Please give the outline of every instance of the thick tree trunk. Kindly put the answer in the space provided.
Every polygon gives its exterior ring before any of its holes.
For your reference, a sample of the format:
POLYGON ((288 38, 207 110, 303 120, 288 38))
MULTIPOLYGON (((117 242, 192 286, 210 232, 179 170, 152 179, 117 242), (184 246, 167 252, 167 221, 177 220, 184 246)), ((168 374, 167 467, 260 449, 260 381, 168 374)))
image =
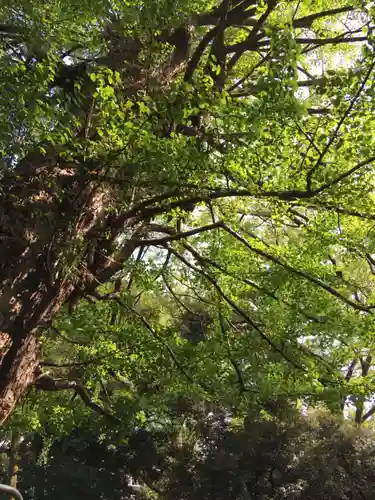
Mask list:
POLYGON ((132 219, 124 221, 122 225, 113 224, 113 216, 109 227, 108 201, 113 196, 108 187, 94 185, 79 174, 76 166, 62 165, 55 156, 50 155, 23 162, 16 170, 2 179, 3 192, 0 207, 0 351, 1 355, 0 374, 0 422, 4 422, 10 414, 18 400, 22 397, 40 374, 39 363, 40 349, 38 335, 42 328, 48 326, 63 304, 74 297, 78 298, 108 279, 121 267, 121 263, 130 257, 135 247, 131 242, 132 230, 137 231, 139 221, 132 219), (114 241, 125 226, 131 233, 126 248, 116 249, 121 253, 113 259, 114 241), (92 243, 100 245, 100 252, 92 243))
MULTIPOLYGON (((115 188, 88 177, 89 167, 79 163, 70 163, 60 157, 58 146, 44 146, 45 154, 30 154, 18 164, 14 171, 7 172, 1 180, 0 207, 0 423, 5 421, 17 403, 40 374, 39 364, 40 348, 38 337, 40 330, 49 325, 64 303, 69 302, 73 304, 80 298, 111 278, 131 256, 137 244, 133 239, 144 234, 147 220, 146 210, 142 215, 139 211, 121 212, 120 208, 128 198, 130 207, 133 188, 131 179, 127 179, 128 187, 115 188)), ((92 113, 92 81, 89 77, 90 67, 85 63, 77 63, 74 67, 64 65, 52 83, 69 94, 68 88, 77 77, 81 87, 78 100, 72 100, 70 112, 84 119, 85 127, 77 133, 81 140, 95 138, 95 123, 91 123, 92 113)), ((125 95, 132 96, 139 90, 149 88, 149 71, 140 71, 138 65, 128 63, 137 60, 142 46, 136 39, 134 44, 118 47, 119 53, 113 52, 115 38, 107 32, 111 49, 107 55, 96 62, 122 72, 130 80, 125 95)), ((183 71, 189 52, 191 26, 179 28, 170 34, 162 36, 162 40, 172 44, 174 50, 155 74, 158 88, 168 87, 174 76, 183 71)), ((187 135, 198 135, 195 129, 187 131, 187 135)), ((137 200, 142 202, 138 191, 137 200)))

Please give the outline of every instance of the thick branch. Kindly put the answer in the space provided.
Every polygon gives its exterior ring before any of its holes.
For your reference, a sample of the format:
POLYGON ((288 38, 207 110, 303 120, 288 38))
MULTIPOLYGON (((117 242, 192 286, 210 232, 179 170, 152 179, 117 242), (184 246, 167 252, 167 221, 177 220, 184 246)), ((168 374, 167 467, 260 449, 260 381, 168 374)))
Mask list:
POLYGON ((369 38, 366 36, 352 37, 336 36, 338 37, 320 39, 316 38, 295 38, 296 43, 303 45, 306 44, 310 45, 321 46, 329 44, 336 45, 334 44, 349 43, 353 43, 366 42, 369 38))
MULTIPOLYGON (((354 358, 350 364, 346 374, 345 377, 346 382, 349 382, 351 379, 353 375, 358 362, 358 358, 354 358)), ((347 396, 344 396, 341 406, 341 410, 344 411, 347 396)))
POLYGON ((196 69, 205 50, 211 42, 220 31, 220 26, 216 26, 210 30, 202 39, 194 53, 189 62, 185 73, 184 80, 187 82, 191 81, 195 70, 196 69))
MULTIPOLYGON (((245 26, 247 25, 254 26, 257 20, 251 17, 254 13, 246 9, 255 3, 254 0, 249 0, 242 2, 229 13, 227 21, 229 26, 236 24, 245 26)), ((293 20, 293 28, 311 28, 313 22, 324 17, 334 16, 338 14, 355 11, 355 8, 351 6, 346 6, 320 12, 299 18, 293 20)), ((204 13, 194 17, 192 24, 199 26, 213 25, 217 23, 220 13, 220 9, 219 7, 209 13, 204 13)))
POLYGON ((374 405, 362 416, 361 421, 361 423, 363 423, 369 419, 375 412, 375 405, 374 405))
POLYGON ((345 379, 346 381, 350 381, 351 377, 352 378, 354 371, 355 368, 358 362, 358 359, 356 358, 354 358, 349 366, 348 370, 346 374, 345 379))
POLYGON ((253 30, 250 33, 246 39, 242 44, 236 44, 241 46, 234 51, 235 53, 231 59, 228 64, 228 71, 230 71, 234 66, 246 50, 254 46, 259 38, 258 32, 263 25, 266 21, 272 12, 277 6, 278 0, 269 0, 266 11, 261 15, 259 19, 254 26, 253 30))
POLYGON ((145 200, 136 204, 127 212, 123 216, 124 220, 141 214, 145 219, 150 218, 156 215, 168 212, 173 209, 180 208, 184 209, 188 205, 196 204, 202 202, 209 202, 216 199, 235 197, 274 198, 286 201, 292 201, 300 199, 307 199, 312 197, 321 190, 313 192, 296 190, 278 191, 262 191, 259 188, 253 191, 245 189, 213 189, 211 190, 206 189, 206 192, 186 193, 176 190, 171 191, 145 200), (174 198, 181 198, 173 201, 167 201, 174 198))
POLYGON ((347 12, 351 12, 355 10, 353 6, 347 6, 325 11, 320 12, 313 14, 300 18, 295 19, 293 22, 293 26, 296 28, 311 28, 313 22, 324 17, 332 16, 343 13, 347 12))
MULTIPOLYGON (((228 13, 227 18, 227 26, 244 23, 250 17, 254 15, 255 9, 246 10, 248 9, 256 4, 256 0, 245 0, 241 2, 228 13)), ((193 24, 197 26, 202 26, 213 25, 217 23, 220 17, 222 10, 222 5, 221 5, 209 13, 205 13, 195 16, 193 20, 193 24)))

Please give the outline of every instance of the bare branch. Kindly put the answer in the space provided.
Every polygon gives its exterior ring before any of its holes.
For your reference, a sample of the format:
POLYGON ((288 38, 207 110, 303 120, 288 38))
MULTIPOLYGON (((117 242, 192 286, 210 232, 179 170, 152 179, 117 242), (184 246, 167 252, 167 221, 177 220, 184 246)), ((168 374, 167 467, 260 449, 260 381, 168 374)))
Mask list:
POLYGON ((348 370, 346 374, 345 379, 346 381, 350 381, 350 380, 352 377, 356 366, 358 362, 358 359, 356 358, 354 358, 349 366, 348 370))
POLYGON ((303 45, 307 44, 308 45, 312 45, 312 44, 316 47, 325 45, 330 44, 334 45, 344 43, 352 43, 367 42, 368 36, 352 37, 336 36, 338 37, 320 39, 316 38, 295 38, 296 43, 303 45))
POLYGON ((375 412, 375 405, 374 405, 362 416, 361 421, 361 423, 363 423, 367 421, 375 412))

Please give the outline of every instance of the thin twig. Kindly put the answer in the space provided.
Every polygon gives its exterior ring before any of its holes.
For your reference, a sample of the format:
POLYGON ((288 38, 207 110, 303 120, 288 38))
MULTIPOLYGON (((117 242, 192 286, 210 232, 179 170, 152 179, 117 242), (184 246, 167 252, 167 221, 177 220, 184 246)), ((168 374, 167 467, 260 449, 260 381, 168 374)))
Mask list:
POLYGON ((174 255, 182 262, 188 267, 197 272, 203 276, 212 284, 219 294, 231 307, 235 311, 244 318, 247 323, 254 329, 267 344, 282 356, 282 357, 296 368, 300 370, 305 371, 305 369, 293 360, 287 356, 285 352, 282 350, 270 339, 268 337, 240 306, 239 306, 226 295, 218 284, 215 278, 214 278, 207 273, 187 261, 183 256, 169 246, 170 251, 174 255))
POLYGON ((226 341, 228 354, 229 359, 236 373, 238 381, 241 396, 245 391, 246 393, 246 388, 243 376, 241 371, 236 361, 233 357, 231 351, 228 337, 226 331, 225 324, 222 312, 221 306, 219 306, 219 322, 221 331, 225 341, 226 341))
POLYGON ((368 81, 375 66, 375 62, 372 63, 365 76, 365 77, 354 96, 345 112, 337 124, 335 129, 328 142, 322 151, 319 157, 314 166, 310 170, 307 176, 307 190, 312 192, 312 177, 314 173, 319 167, 322 163, 325 156, 336 139, 341 128, 345 121, 348 117, 361 94, 364 89, 367 82, 368 81))

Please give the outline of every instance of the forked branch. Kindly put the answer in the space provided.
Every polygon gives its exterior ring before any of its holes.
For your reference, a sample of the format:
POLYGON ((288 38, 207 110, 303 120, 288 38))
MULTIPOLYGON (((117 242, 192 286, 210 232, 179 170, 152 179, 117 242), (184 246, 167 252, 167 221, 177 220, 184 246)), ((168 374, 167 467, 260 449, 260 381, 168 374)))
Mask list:
POLYGON ((114 415, 93 401, 84 387, 79 381, 73 380, 65 380, 55 379, 45 373, 38 377, 34 385, 37 389, 45 391, 52 391, 73 390, 81 399, 87 407, 100 414, 113 423, 119 424, 121 421, 114 415))

